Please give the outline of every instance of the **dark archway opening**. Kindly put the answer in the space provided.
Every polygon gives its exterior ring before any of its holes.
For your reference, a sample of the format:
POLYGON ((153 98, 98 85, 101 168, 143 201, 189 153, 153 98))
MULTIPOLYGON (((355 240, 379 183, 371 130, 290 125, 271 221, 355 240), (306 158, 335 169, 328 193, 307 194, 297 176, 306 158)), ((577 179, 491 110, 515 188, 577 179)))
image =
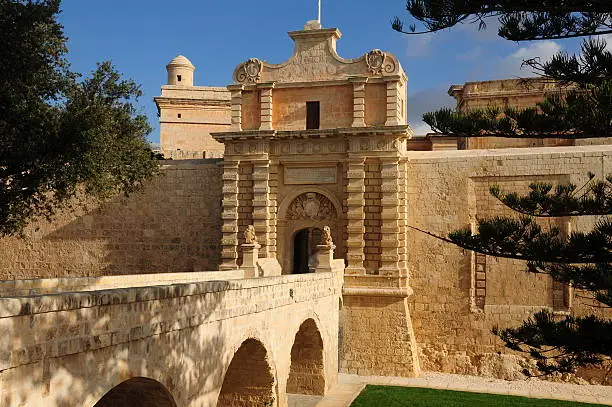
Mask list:
POLYGON ((324 395, 325 389, 325 382, 323 356, 323 342, 319 331, 313 319, 308 319, 302 323, 298 332, 295 337, 291 352, 291 362, 290 371, 287 383, 287 393, 293 394, 314 395, 324 395))
POLYGON ((275 406, 276 402, 274 392, 274 378, 272 374, 270 366, 267 360, 267 352, 263 345, 258 341, 254 339, 246 339, 235 353, 226 373, 218 400, 217 407, 275 406))
POLYGON ((307 228, 299 230, 294 236, 293 243, 293 265, 292 274, 300 274, 314 272, 316 267, 316 246, 321 243, 322 230, 318 228, 307 228))
POLYGON ((142 377, 138 377, 127 380, 116 386, 103 396, 93 407, 176 407, 176 403, 171 395, 162 384, 154 380, 142 377))

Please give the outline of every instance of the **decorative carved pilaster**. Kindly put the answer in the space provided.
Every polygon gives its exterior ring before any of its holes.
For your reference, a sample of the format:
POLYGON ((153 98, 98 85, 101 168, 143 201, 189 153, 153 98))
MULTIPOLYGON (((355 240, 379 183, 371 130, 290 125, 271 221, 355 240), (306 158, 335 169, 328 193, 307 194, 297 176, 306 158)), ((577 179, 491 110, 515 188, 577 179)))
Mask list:
POLYGON ((259 84, 258 87, 260 90, 260 130, 273 130, 272 121, 273 107, 272 90, 274 87, 274 83, 267 83, 263 84, 259 84))
POLYGON ((241 85, 229 85, 227 87, 231 94, 231 131, 242 131, 242 92, 245 86, 241 85))
POLYGON ((365 200, 364 194, 365 190, 365 157, 354 157, 349 159, 348 164, 346 193, 347 195, 347 257, 348 265, 345 271, 348 274, 365 274, 364 261, 365 257, 364 254, 365 212, 364 214, 365 200))
POLYGON ((379 270, 379 274, 384 275, 399 275, 401 270, 400 263, 400 248, 403 253, 406 247, 405 235, 402 235, 403 221, 400 211, 400 182, 401 176, 398 158, 382 158, 380 162, 381 164, 381 234, 381 266, 379 270))
POLYGON ((270 160, 269 175, 269 179, 268 183, 269 187, 269 227, 267 247, 268 257, 272 258, 276 257, 277 249, 277 213, 278 205, 277 201, 278 187, 278 174, 279 168, 277 160, 270 160))
POLYGON ((252 203, 253 209, 252 217, 255 230, 262 248, 259 252, 260 257, 268 257, 269 253, 268 247, 270 224, 269 178, 269 172, 270 166, 269 162, 266 158, 265 160, 252 161, 253 165, 253 171, 252 175, 253 183, 253 199, 252 203))
POLYGON ((238 251, 237 253, 238 239, 237 235, 238 229, 238 193, 239 165, 239 161, 231 161, 226 159, 223 163, 222 209, 222 220, 221 261, 220 270, 237 269, 237 263, 238 251))
POLYGON ((394 126, 402 124, 401 121, 401 110, 402 110, 400 102, 400 87, 399 76, 387 82, 386 100, 387 106, 386 119, 385 126, 394 126))
MULTIPOLYGON (((553 311, 562 313, 566 313, 571 310, 573 303, 573 290, 572 285, 553 280, 552 285, 552 293, 553 311)), ((560 218, 559 221, 561 223, 560 228, 563 233, 568 239, 572 232, 571 217, 560 218)))
POLYGON ((352 127, 365 127, 365 85, 367 81, 367 77, 353 77, 349 79, 353 84, 353 118, 352 127))

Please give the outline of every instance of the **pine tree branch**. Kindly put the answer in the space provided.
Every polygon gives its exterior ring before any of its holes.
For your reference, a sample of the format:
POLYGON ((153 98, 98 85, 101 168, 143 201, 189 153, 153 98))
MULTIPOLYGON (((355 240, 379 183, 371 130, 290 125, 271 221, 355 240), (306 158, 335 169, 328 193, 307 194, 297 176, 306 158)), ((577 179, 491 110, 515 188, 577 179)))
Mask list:
POLYGON ((587 366, 600 363, 612 357, 612 321, 593 316, 581 317, 568 316, 561 318, 556 317, 551 311, 542 310, 531 317, 519 327, 504 329, 494 328, 493 333, 501 338, 509 348, 523 352, 527 352, 537 360, 538 368, 545 374, 556 372, 574 372, 577 366, 587 366))
POLYGON ((417 30, 415 24, 411 24, 408 30, 404 30, 402 20, 395 16, 391 28, 406 34, 414 33, 419 34, 445 30, 463 22, 478 23, 478 30, 486 28, 485 19, 496 17, 500 24, 498 35, 506 39, 514 41, 558 39, 581 37, 606 34, 612 32, 612 15, 608 1, 590 1, 586 3, 574 0, 556 1, 530 1, 500 0, 494 1, 480 0, 407 0, 406 8, 413 18, 424 25, 425 30, 417 30))
POLYGON ((579 189, 572 183, 557 185, 554 189, 551 183, 533 183, 529 185, 529 191, 527 195, 519 195, 514 192, 508 193, 502 192, 499 186, 495 185, 490 188, 490 193, 507 207, 521 214, 538 217, 557 217, 603 215, 612 215, 612 176, 608 176, 605 180, 596 181, 593 174, 589 174, 589 180, 579 189))

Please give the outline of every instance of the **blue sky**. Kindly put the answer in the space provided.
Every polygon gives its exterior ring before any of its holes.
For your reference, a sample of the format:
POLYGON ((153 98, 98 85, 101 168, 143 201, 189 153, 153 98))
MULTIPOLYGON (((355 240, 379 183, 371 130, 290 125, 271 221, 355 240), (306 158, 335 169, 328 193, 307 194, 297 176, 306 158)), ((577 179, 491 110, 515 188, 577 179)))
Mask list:
MULTIPOLYGON (((231 82, 231 75, 236 65, 248 58, 255 57, 277 64, 290 57, 294 45, 285 32, 301 29, 307 20, 316 19, 317 0, 237 0, 233 1, 187 0, 174 2, 157 0, 63 0, 60 18, 68 38, 69 58, 74 70, 85 73, 94 70, 97 61, 109 60, 126 76, 141 84, 144 94, 139 103, 154 129, 149 138, 155 143, 160 139, 157 112, 152 98, 160 94, 160 86, 166 82, 165 65, 176 55, 183 54, 196 65, 195 80, 197 85, 225 86, 231 82)), ((355 58, 374 48, 394 53, 400 60, 409 78, 409 122, 419 135, 429 130, 421 121, 422 113, 444 106, 453 106, 455 101, 445 93, 449 86, 468 81, 530 76, 530 72, 520 68, 522 59, 538 56, 548 57, 562 48, 575 53, 577 41, 543 41, 516 43, 496 37, 496 20, 490 20, 488 30, 478 31, 476 25, 464 25, 444 32, 408 37, 390 29, 390 21, 396 14, 410 22, 402 0, 377 1, 351 0, 323 0, 322 23, 324 27, 338 27, 343 35, 338 44, 338 53, 345 58, 355 58)))

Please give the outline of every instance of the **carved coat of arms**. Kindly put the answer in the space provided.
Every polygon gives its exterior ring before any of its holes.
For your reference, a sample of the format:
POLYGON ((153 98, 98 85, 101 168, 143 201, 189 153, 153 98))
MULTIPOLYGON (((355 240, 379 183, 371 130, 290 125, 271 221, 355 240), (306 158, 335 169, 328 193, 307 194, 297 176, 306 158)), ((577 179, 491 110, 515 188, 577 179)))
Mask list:
POLYGON ((375 49, 367 53, 365 57, 366 63, 370 72, 373 74, 382 74, 385 57, 385 53, 379 49, 375 49))
POLYGON ((316 199, 315 193, 306 193, 306 200, 302 203, 305 215, 309 218, 313 219, 317 217, 321 203, 316 199))
POLYGON ((287 212, 287 219, 304 219, 319 220, 330 219, 332 220, 336 218, 336 211, 331 201, 321 194, 313 192, 308 192, 297 197, 291 204, 287 212))

